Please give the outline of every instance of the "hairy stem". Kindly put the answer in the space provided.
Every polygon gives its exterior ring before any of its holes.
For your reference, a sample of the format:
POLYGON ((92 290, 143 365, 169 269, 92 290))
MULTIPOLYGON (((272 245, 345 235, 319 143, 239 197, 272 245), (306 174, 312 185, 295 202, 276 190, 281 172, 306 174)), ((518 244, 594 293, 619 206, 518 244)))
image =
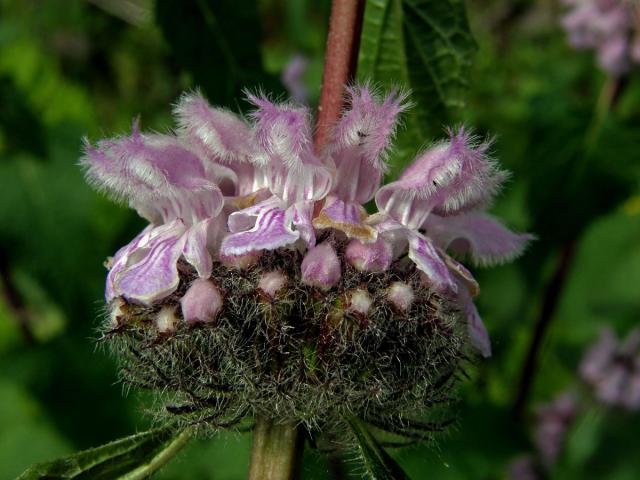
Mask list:
POLYGON ((299 463, 303 445, 302 438, 298 428, 293 424, 277 424, 273 420, 259 417, 256 421, 253 433, 253 445, 248 480, 291 480, 298 477, 299 463))
POLYGON ((364 8, 364 0, 333 0, 325 56, 325 60, 321 92, 315 141, 316 150, 320 152, 329 140, 331 129, 339 118, 343 106, 345 85, 354 80, 356 70, 364 8))

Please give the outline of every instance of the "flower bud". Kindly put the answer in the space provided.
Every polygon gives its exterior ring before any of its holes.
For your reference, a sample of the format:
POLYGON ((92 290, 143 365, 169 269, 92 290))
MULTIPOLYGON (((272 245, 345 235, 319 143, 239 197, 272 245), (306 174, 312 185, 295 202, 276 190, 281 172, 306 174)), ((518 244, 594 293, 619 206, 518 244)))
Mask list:
POLYGON ((164 305, 158 313, 155 320, 156 328, 160 334, 167 334, 171 333, 175 330, 178 319, 175 313, 176 307, 174 306, 164 305))
POLYGON ((373 301, 367 290, 363 289, 357 289, 352 292, 350 297, 349 302, 348 310, 355 313, 362 315, 367 315, 373 303, 373 301))
POLYGON ((404 282, 393 282, 390 286, 387 292, 387 299, 399 310, 405 312, 410 308, 415 298, 415 295, 412 287, 408 284, 404 282))
POLYGON ((261 277, 258 284, 258 289, 262 291, 266 295, 271 298, 275 298, 278 292, 286 286, 287 282, 287 277, 281 272, 277 270, 265 273, 261 277))
POLYGON ((345 257, 349 263, 359 270, 377 272, 387 270, 391 264, 393 252, 390 244, 379 237, 374 243, 364 243, 359 240, 352 240, 345 249, 345 257))
POLYGON ((323 242, 315 247, 311 248, 306 254, 301 264, 302 278, 304 283, 317 287, 323 290, 328 290, 339 282, 341 275, 341 267, 340 262, 333 247, 327 242, 323 242))
POLYGON ((222 307, 223 303, 223 298, 219 290, 214 283, 206 279, 196 279, 191 285, 180 301, 183 317, 186 322, 206 322, 215 320, 215 319, 222 307))

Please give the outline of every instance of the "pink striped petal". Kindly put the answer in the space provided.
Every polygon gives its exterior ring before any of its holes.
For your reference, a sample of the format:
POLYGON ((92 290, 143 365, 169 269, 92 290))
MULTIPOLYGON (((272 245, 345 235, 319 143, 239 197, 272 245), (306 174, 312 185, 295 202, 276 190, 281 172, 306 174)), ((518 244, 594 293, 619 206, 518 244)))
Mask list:
POLYGON ((470 343, 483 357, 487 358, 491 356, 491 344, 488 332, 468 291, 463 285, 459 286, 458 299, 460 303, 467 320, 470 343))
POLYGON ((408 256, 415 263, 416 267, 424 273, 431 288, 437 292, 444 295, 451 296, 457 293, 458 289, 457 284, 445 262, 441 258, 436 248, 429 239, 419 234, 412 232, 408 232, 409 236, 409 249, 408 256))
POLYGON ((113 281, 116 293, 131 301, 147 305, 164 298, 174 292, 180 282, 177 267, 177 262, 183 252, 185 241, 185 226, 180 220, 176 220, 171 223, 154 228, 146 245, 142 245, 136 250, 130 254, 128 265, 117 273, 113 281))
POLYGON ((105 296, 107 303, 122 293, 118 289, 115 283, 115 278, 120 272, 126 268, 130 256, 134 255, 138 248, 143 248, 148 242, 152 232, 158 231, 150 224, 128 244, 118 250, 113 257, 109 259, 109 271, 107 277, 105 292, 105 296))
POLYGON ((461 128, 457 133, 450 132, 450 141, 436 144, 421 155, 407 168, 398 181, 383 186, 376 195, 376 203, 379 209, 411 229, 419 229, 431 212, 443 215, 448 215, 483 206, 491 201, 506 177, 505 173, 498 170, 493 161, 486 154, 489 144, 474 145, 474 139, 461 128))
POLYGON ((309 111, 305 108, 301 108, 286 104, 280 105, 272 103, 265 98, 250 95, 249 100, 259 108, 251 114, 256 122, 255 128, 256 140, 262 152, 256 157, 257 161, 270 169, 269 186, 270 190, 289 205, 302 201, 317 200, 326 196, 331 189, 333 178, 331 171, 314 155, 309 111))
MULTIPOLYGON (((260 208, 252 207, 252 216, 255 216, 255 223, 250 230, 233 233, 225 238, 222 243, 221 250, 222 255, 240 255, 258 250, 273 250, 296 242, 300 236, 300 232, 292 230, 292 217, 283 209, 268 202, 260 208)), ((230 228, 232 223, 231 218, 238 214, 235 221, 244 213, 240 211, 233 214, 230 218, 230 228)), ((234 220, 234 226, 239 226, 234 220)))
POLYGON ((345 202, 335 196, 330 196, 326 198, 325 203, 318 216, 314 219, 313 224, 317 229, 330 228, 339 230, 343 232, 350 238, 356 238, 368 242, 375 240, 377 234, 375 229, 362 222, 367 216, 366 212, 360 204, 352 202, 345 202))
POLYGON ((379 186, 386 167, 385 161, 391 140, 395 132, 398 114, 406 108, 405 95, 394 92, 383 99, 371 92, 367 86, 351 87, 347 89, 347 100, 349 105, 336 127, 330 154, 337 168, 336 183, 333 193, 344 201, 364 204, 372 199, 379 186))
POLYGON ((507 229, 497 220, 487 215, 478 213, 469 213, 454 216, 442 217, 435 215, 430 215, 422 227, 426 229, 426 234, 439 246, 461 256, 469 255, 476 265, 491 265, 512 260, 523 252, 528 242, 534 238, 531 234, 516 234, 507 229))

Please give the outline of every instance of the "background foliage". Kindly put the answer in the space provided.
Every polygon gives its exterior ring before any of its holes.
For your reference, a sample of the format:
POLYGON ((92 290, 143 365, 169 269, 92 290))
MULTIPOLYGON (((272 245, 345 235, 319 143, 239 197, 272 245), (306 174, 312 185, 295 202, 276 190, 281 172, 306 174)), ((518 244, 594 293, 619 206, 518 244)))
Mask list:
MULTIPOLYGON (((143 128, 164 131, 171 127, 169 106, 182 90, 199 86, 212 101, 242 111, 241 88, 261 86, 280 93, 279 74, 291 55, 302 52, 310 62, 305 78, 313 102, 318 98, 329 2, 308 0, 158 1, 134 0, 0 0, 0 363, 0 478, 13 478, 32 463, 96 445, 149 427, 136 394, 123 395, 111 360, 93 343, 105 277, 102 261, 142 228, 143 222, 127 209, 117 206, 88 189, 76 164, 83 135, 94 139, 127 131, 132 118, 141 113, 143 128)), ((389 40, 377 57, 368 48, 360 59, 361 77, 413 87, 418 105, 408 117, 393 172, 416 150, 439 134, 441 123, 463 121, 497 137, 495 154, 515 175, 494 210, 516 228, 535 232, 540 238, 517 264, 476 272, 484 289, 478 303, 494 341, 494 358, 469 370, 472 380, 463 388, 456 426, 432 445, 391 453, 414 479, 503 479, 509 461, 530 451, 534 406, 577 384, 576 369, 583 352, 606 323, 622 335, 637 325, 640 312, 640 152, 640 73, 630 78, 612 113, 597 116, 596 103, 607 78, 594 66, 591 54, 571 51, 558 24, 561 7, 555 0, 480 0, 468 3, 470 24, 478 49, 473 65, 420 50, 421 41, 437 41, 440 27, 454 31, 445 14, 462 6, 462 1, 372 0, 367 3, 379 8, 389 40), (531 389, 520 415, 513 413, 525 361, 549 282, 563 253, 573 252, 564 287, 540 350, 531 389), (427 26, 423 13, 446 5, 437 26, 427 26), (446 74, 453 104, 433 93, 446 74), (466 100, 458 89, 470 85, 466 100)), ((565 479, 634 479, 640 471, 640 415, 607 410, 595 404, 570 430, 568 445, 552 477, 565 479)), ((221 434, 210 441, 193 443, 157 477, 164 479, 242 479, 246 474, 251 435, 221 434)), ((336 470, 353 468, 306 452, 304 478, 339 478, 336 470)), ((471 52, 476 46, 463 31, 450 39, 461 52, 471 52)), ((365 25, 364 49, 376 42, 365 25)))

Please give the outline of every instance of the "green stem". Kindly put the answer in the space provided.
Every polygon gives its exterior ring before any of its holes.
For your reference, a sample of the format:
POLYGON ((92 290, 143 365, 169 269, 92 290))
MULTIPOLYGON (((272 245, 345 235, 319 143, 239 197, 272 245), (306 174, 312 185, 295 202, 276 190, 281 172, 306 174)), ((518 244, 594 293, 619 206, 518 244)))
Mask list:
POLYGON ((146 464, 141 466, 125 475, 119 478, 119 480, 140 480, 149 478, 154 473, 162 467, 176 455, 191 439, 193 435, 193 429, 187 428, 176 437, 161 451, 146 464))
POLYGON ((298 429, 295 424, 279 424, 270 419, 258 417, 253 431, 253 445, 248 480, 291 480, 297 478, 300 457, 303 449, 302 438, 298 429))

